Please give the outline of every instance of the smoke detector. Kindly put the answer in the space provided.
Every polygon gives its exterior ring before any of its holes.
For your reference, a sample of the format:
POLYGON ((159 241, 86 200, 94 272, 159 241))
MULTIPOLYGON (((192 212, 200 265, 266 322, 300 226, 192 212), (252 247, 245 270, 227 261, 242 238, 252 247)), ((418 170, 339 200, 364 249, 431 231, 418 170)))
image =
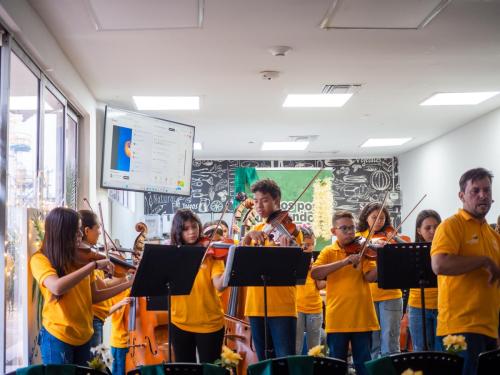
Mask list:
POLYGON ((270 81, 271 80, 273 80, 279 77, 280 72, 278 71, 262 71, 260 72, 262 79, 270 81))
POLYGON ((277 57, 281 57, 285 56, 288 52, 292 50, 292 48, 288 46, 272 46, 274 47, 270 47, 268 50, 272 55, 277 57))

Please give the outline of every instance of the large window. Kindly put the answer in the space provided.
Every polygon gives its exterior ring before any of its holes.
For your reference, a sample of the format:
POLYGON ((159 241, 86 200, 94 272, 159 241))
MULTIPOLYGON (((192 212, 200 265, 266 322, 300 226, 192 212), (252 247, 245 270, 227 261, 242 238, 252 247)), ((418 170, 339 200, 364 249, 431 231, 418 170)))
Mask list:
MULTIPOLYGON (((6 142, 7 156, 5 221, 0 217, 1 233, 5 233, 4 251, 5 269, 5 298, 0 289, 0 296, 5 302, 5 338, 4 363, 0 373, 8 372, 27 365, 41 361, 36 341, 39 325, 39 312, 30 296, 37 293, 33 285, 28 265, 29 256, 37 249, 36 239, 27 227, 33 228, 33 217, 39 213, 45 213, 54 207, 65 205, 76 209, 77 197, 77 151, 78 117, 68 106, 66 99, 18 46, 14 45, 7 60, 8 74, 9 85, 2 83, 3 87, 9 87, 7 132, 1 134, 8 134, 8 139, 0 139, 0 144, 6 142)), ((10 43, 6 43, 1 48, 10 47, 10 43)), ((0 192, 5 190, 0 185, 0 192)))
POLYGON ((63 151, 63 145, 64 113, 64 106, 46 86, 44 89, 44 106, 43 111, 44 115, 43 122, 43 154, 42 152, 43 167, 41 173, 40 185, 42 200, 41 207, 48 210, 55 207, 63 205, 63 169, 64 165, 63 162, 64 156, 63 151))
POLYGON ((7 371, 23 365, 24 324, 23 313, 23 299, 26 294, 25 284, 23 277, 26 273, 26 253, 24 249, 26 241, 26 207, 37 207, 37 193, 38 125, 38 104, 39 80, 15 54, 11 53, 10 90, 9 106, 7 192, 5 266, 6 351, 5 358, 7 371))
POLYGON ((77 176, 78 178, 77 169, 78 165, 77 162, 78 158, 77 156, 78 148, 77 139, 78 123, 76 115, 71 111, 69 110, 67 115, 64 135, 65 143, 64 147, 65 153, 64 160, 65 158, 65 175, 64 179, 65 191, 65 205, 71 208, 77 209, 77 189, 78 183, 77 176))

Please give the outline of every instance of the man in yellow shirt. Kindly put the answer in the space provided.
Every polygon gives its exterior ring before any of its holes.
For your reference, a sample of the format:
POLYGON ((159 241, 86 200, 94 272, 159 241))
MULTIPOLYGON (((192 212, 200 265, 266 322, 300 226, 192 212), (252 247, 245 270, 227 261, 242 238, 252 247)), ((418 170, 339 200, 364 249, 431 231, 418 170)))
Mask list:
MULTIPOLYGON (((295 354, 296 326, 297 317, 296 300, 296 287, 267 287, 268 316, 268 329, 269 338, 268 343, 272 343, 273 352, 270 356, 281 357, 295 354)), ((243 246, 254 245, 274 246, 275 242, 268 237, 264 231, 269 219, 280 212, 281 189, 273 180, 265 179, 259 181, 252 185, 251 190, 254 195, 255 209, 264 222, 255 225, 252 230, 247 233, 242 241, 243 246)), ((265 360, 264 315, 263 287, 248 287, 245 306, 245 315, 249 317, 253 339, 259 360, 265 360)), ((286 236, 279 236, 279 246, 289 246, 291 242, 286 236)), ((299 231, 294 237, 296 243, 300 245, 302 237, 299 231)))
POLYGON ((499 286, 500 274, 500 236, 487 223, 485 218, 492 204, 492 173, 482 168, 477 168, 465 172, 460 179, 460 188, 459 197, 463 204, 463 209, 439 225, 433 240, 431 252, 432 268, 438 276, 438 312, 437 335, 441 336, 461 334, 465 336, 468 348, 460 354, 464 357, 463 374, 476 374, 478 355, 482 352, 496 348, 496 339, 498 335, 500 300, 499 286))
POLYGON ((369 261, 357 254, 347 254, 344 247, 353 242, 355 235, 355 225, 353 215, 346 211, 340 211, 334 214, 331 232, 338 238, 334 244, 326 247, 322 250, 311 271, 311 276, 318 280, 327 279, 326 323, 327 341, 331 357, 347 360, 347 355, 350 341, 355 369, 358 375, 368 374, 363 362, 371 360, 370 347, 372 332, 380 329, 375 310, 369 285, 376 280, 377 274, 375 261, 369 261))

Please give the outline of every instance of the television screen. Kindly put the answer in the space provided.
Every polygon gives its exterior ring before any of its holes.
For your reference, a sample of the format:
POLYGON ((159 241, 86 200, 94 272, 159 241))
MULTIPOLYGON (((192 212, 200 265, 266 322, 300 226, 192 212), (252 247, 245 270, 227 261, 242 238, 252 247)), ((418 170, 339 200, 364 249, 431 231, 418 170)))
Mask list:
POLYGON ((184 195, 190 195, 191 187, 191 174, 195 128, 192 126, 140 114, 107 106, 105 111, 104 140, 102 164, 101 186, 105 188, 184 195))

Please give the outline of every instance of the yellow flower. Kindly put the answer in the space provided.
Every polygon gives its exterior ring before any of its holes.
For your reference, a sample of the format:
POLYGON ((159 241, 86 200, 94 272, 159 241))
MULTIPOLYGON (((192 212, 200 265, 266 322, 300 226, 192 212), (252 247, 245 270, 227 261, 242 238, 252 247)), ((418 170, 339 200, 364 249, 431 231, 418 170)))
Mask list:
POLYGON ((423 375, 423 371, 413 371, 413 370, 409 368, 410 369, 405 370, 401 375, 423 375))
POLYGON ((445 350, 451 352, 459 352, 467 349, 467 344, 463 335, 449 335, 443 338, 443 345, 445 346, 445 350))
POLYGON ((323 352, 324 346, 322 345, 317 345, 309 350, 308 353, 309 356, 322 357, 324 357, 324 353, 323 352))
POLYGON ((239 353, 237 353, 232 350, 226 346, 222 347, 221 359, 224 364, 231 366, 237 366, 239 362, 242 358, 239 353))

